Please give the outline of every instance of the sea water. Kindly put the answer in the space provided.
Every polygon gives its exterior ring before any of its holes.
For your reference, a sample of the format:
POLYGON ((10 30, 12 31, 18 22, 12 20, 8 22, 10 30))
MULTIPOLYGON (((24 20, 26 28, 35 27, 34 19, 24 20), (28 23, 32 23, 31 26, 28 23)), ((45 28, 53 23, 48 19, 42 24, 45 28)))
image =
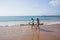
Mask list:
POLYGON ((60 22, 60 16, 0 16, 0 25, 7 25, 12 24, 10 25, 21 24, 29 24, 27 23, 31 22, 31 18, 34 18, 35 22, 37 18, 38 18, 41 20, 39 21, 44 23, 45 22, 60 22))

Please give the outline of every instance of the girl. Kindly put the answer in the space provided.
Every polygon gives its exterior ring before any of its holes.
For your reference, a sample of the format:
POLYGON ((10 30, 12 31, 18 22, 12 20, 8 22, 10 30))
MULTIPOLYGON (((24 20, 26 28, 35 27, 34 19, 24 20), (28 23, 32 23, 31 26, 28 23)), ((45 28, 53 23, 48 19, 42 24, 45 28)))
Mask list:
POLYGON ((35 19, 31 18, 32 28, 33 30, 34 24, 34 20, 35 19))
POLYGON ((39 18, 37 18, 36 22, 37 20, 37 27, 36 30, 38 28, 40 30, 39 24, 40 24, 39 18))

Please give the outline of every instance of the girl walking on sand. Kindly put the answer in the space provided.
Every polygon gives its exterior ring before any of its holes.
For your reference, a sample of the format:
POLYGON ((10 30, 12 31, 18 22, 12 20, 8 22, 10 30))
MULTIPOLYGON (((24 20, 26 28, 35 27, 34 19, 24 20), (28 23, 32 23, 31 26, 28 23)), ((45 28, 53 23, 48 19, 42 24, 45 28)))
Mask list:
POLYGON ((39 29, 40 31, 40 26, 39 28, 40 22, 38 17, 37 19, 36 22, 37 20, 37 25, 36 29, 39 29))
POLYGON ((32 28, 33 30, 34 24, 34 20, 35 19, 31 18, 32 28))

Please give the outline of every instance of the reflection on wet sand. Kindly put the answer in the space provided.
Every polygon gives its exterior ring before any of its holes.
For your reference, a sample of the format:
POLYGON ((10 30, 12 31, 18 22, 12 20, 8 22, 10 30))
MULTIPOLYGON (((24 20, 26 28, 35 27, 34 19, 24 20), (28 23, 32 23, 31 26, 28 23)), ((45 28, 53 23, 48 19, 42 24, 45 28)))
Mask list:
POLYGON ((38 30, 32 29, 32 40, 40 40, 40 31, 37 29, 38 30))

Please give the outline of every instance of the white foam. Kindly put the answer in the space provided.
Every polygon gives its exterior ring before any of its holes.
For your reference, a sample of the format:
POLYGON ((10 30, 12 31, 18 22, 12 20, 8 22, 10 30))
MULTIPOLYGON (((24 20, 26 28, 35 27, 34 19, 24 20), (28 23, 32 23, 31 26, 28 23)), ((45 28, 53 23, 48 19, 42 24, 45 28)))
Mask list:
MULTIPOLYGON (((0 22, 0 25, 4 26, 9 25, 7 26, 15 25, 26 24, 30 23, 30 21, 18 21, 14 22, 0 22)), ((43 23, 45 25, 57 24, 60 24, 60 22, 44 22, 40 21, 40 23, 43 23)), ((36 25, 36 20, 35 23, 36 25)))
POLYGON ((45 25, 49 25, 56 24, 60 24, 60 22, 44 22, 45 25))
POLYGON ((9 25, 7 26, 15 25, 26 24, 30 23, 28 22, 30 21, 17 21, 15 22, 0 22, 0 25, 4 26, 9 25))

